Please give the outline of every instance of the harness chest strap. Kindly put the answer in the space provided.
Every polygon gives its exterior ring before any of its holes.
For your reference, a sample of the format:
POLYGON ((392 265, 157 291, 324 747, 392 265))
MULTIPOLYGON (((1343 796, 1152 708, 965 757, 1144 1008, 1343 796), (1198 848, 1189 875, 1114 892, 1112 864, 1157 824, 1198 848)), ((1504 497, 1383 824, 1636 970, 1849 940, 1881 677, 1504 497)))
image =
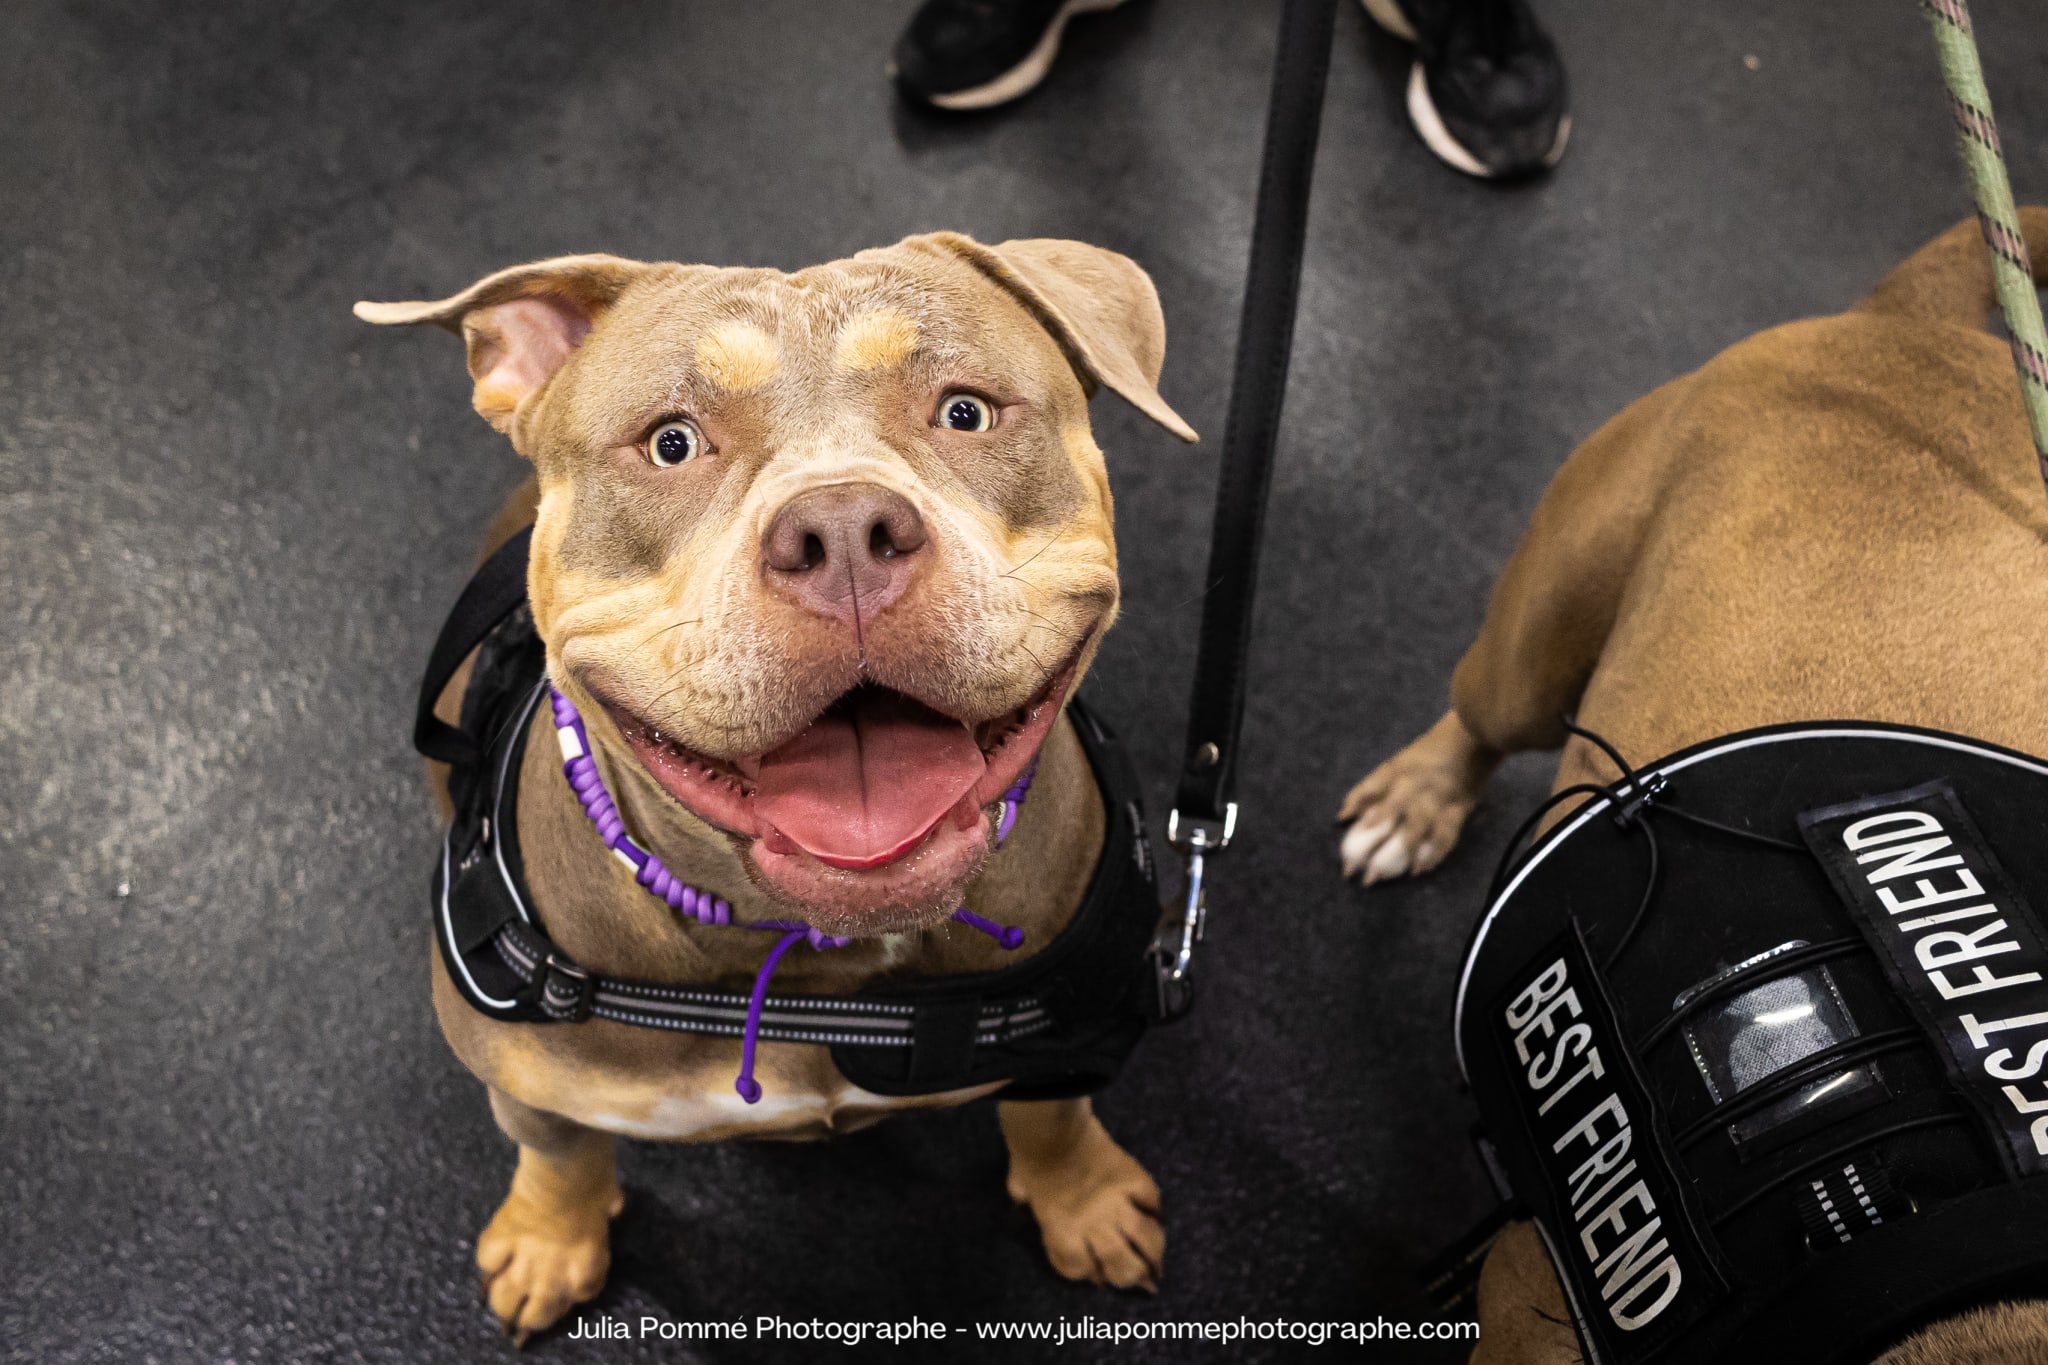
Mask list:
MULTIPOLYGON (((707 991, 594 975, 572 965, 537 932, 515 921, 502 927, 488 946, 524 984, 540 983, 538 1002, 557 1022, 576 1022, 593 1017, 678 1032, 743 1038, 751 1015, 756 1036, 767 1041, 869 1047, 909 1047, 914 1042, 915 1007, 853 998, 760 996, 739 993, 707 991)), ((1050 1023, 1044 1008, 1033 998, 986 1003, 977 1018, 976 1043, 997 1044, 1028 1036, 1050 1023)))

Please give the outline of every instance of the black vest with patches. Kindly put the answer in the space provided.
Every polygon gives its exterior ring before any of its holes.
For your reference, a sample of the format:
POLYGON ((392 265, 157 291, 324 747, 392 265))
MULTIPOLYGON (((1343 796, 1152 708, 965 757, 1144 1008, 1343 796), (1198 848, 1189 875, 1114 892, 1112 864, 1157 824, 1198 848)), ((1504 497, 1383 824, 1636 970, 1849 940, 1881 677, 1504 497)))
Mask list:
POLYGON ((1466 956, 1457 996, 1456 1046, 1482 1117, 1480 1149, 1509 1202, 1504 1214, 1533 1217, 1562 1280, 1586 1359, 1604 1365, 1695 1365, 1734 1360, 1865 1363, 1924 1324, 1975 1305, 2048 1293, 2048 941, 2033 905, 2048 896, 2048 763, 1963 737, 1898 726, 1848 722, 1779 726, 1718 738, 1658 761, 1591 797, 1502 875, 1466 956))

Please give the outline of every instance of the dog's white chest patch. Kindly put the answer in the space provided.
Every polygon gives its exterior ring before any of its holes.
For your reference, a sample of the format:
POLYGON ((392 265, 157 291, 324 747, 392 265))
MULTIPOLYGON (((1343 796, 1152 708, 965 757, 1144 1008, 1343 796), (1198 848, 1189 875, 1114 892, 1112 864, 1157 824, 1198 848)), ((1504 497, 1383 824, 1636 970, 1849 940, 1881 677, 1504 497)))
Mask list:
POLYGON ((590 1116, 593 1126, 623 1135, 649 1140, 687 1140, 709 1138, 757 1129, 779 1132, 815 1128, 834 1130, 835 1097, 807 1090, 796 1092, 767 1092, 754 1104, 746 1104, 736 1092, 657 1096, 642 1116, 600 1111, 590 1116))
POLYGON ((747 1104, 730 1086, 730 1072, 689 1078, 650 1094, 641 1090, 605 1093, 610 1087, 581 1086, 584 1103, 571 1106, 576 1121, 601 1130, 644 1140, 709 1141, 735 1137, 819 1139, 862 1129, 900 1110, 963 1102, 991 1087, 954 1094, 897 1098, 870 1093, 830 1071, 829 1077, 804 1074, 814 1068, 796 1067, 797 1074, 778 1075, 774 1064, 764 1065, 758 1074, 763 1093, 757 1103, 747 1104))

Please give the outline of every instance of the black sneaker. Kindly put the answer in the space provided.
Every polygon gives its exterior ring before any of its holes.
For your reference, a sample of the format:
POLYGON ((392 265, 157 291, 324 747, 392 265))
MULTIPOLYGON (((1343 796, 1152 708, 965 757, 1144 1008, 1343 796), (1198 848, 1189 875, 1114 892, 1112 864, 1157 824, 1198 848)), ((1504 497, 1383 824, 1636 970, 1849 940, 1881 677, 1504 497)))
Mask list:
POLYGON ((1418 46, 1406 98, 1412 125, 1434 153, 1452 167, 1483 179, 1525 176, 1554 166, 1562 157, 1570 132, 1565 73, 1554 44, 1524 0, 1361 0, 1371 18, 1389 32, 1418 46))
POLYGON ((1076 15, 1115 8, 1124 0, 925 0, 896 45, 889 73, 909 96, 949 110, 982 110, 1019 98, 1041 82, 1051 67, 1068 21, 1076 15))

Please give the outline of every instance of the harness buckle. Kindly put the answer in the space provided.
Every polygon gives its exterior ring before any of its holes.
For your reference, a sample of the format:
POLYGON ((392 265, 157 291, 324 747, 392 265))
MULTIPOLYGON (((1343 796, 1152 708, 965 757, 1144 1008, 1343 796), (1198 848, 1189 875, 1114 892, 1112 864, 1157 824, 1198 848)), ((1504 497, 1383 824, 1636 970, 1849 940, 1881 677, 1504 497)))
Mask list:
POLYGON ((1223 821, 1184 819, 1177 808, 1170 813, 1167 830, 1168 842, 1183 855, 1186 871, 1182 909, 1177 921, 1170 911, 1155 936, 1150 952, 1154 972, 1157 1012, 1162 1022, 1174 1020, 1187 1013, 1193 1002, 1192 961, 1195 944, 1204 938, 1206 926, 1206 859, 1227 847, 1234 832, 1238 807, 1233 801, 1226 805, 1223 821))
POLYGON ((591 1017, 594 1005, 595 981, 590 973, 558 953, 550 953, 542 965, 539 1005, 542 1011, 557 1021, 579 1023, 591 1017))

